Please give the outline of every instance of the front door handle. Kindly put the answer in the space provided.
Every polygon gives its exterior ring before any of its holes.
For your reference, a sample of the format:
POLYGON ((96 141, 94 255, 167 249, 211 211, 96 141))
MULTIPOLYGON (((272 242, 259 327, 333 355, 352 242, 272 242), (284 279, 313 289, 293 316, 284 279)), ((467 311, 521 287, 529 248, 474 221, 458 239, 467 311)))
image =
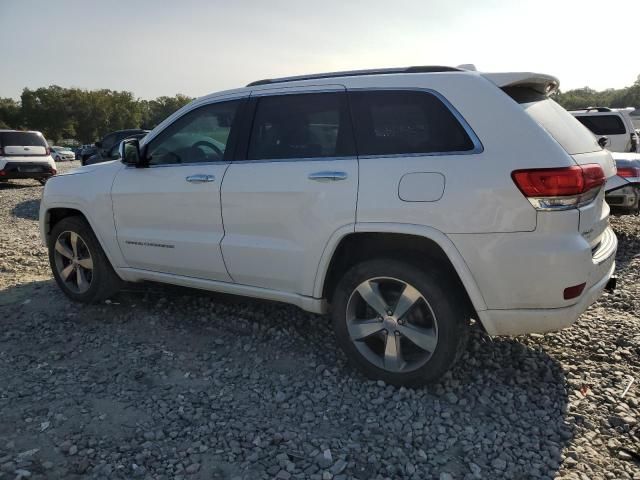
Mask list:
POLYGON ((215 181, 215 177, 214 175, 202 174, 194 174, 196 175, 191 175, 186 177, 186 181, 190 183, 204 183, 211 182, 215 181))
POLYGON ((336 171, 320 171, 322 172, 317 172, 309 174, 308 178, 315 181, 322 182, 338 181, 347 179, 348 176, 346 172, 336 171))

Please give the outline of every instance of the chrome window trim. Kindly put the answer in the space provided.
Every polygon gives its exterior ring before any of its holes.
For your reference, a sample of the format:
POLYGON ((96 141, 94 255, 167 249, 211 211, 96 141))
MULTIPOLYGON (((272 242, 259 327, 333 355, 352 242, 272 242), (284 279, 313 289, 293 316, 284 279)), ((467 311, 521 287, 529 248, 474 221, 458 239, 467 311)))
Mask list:
MULTIPOLYGON (((164 164, 152 165, 148 165, 143 168, 139 168, 142 170, 153 168, 179 167, 196 166, 209 166, 228 165, 232 163, 231 161, 214 161, 210 162, 196 162, 180 163, 164 164)), ((126 168, 131 168, 136 169, 140 167, 133 165, 125 164, 126 168)))
POLYGON ((446 97, 439 92, 430 88, 416 87, 355 87, 353 88, 348 88, 346 92, 359 92, 374 91, 378 92, 389 91, 389 92, 400 91, 418 92, 432 95, 442 102, 460 124, 471 140, 473 145, 473 149, 460 151, 427 152, 386 154, 364 155, 358 155, 358 159, 409 157, 438 156, 465 155, 474 155, 484 152, 484 146, 474 131, 462 115, 451 103, 446 97))
POLYGON ((245 164, 268 163, 298 162, 309 161, 317 162, 324 161, 356 160, 359 158, 354 155, 349 156, 339 156, 317 157, 301 157, 293 158, 277 159, 239 160, 235 160, 230 163, 237 164, 245 164))
MULTIPOLYGON (((449 156, 456 155, 473 155, 483 153, 485 148, 477 135, 462 115, 443 94, 430 88, 412 87, 355 87, 346 89, 345 93, 368 91, 406 91, 419 92, 433 95, 442 102, 460 124, 471 140, 474 149, 459 151, 427 152, 347 156, 339 157, 319 157, 279 159, 233 160, 233 164, 254 163, 304 161, 326 161, 360 159, 394 158, 401 157, 449 156)), ((258 90, 251 90, 250 98, 298 94, 331 93, 341 92, 341 88, 323 89, 319 86, 294 86, 290 87, 258 90), (285 88, 290 90, 284 92, 285 88)), ((331 87, 340 87, 341 85, 332 84, 331 87)))

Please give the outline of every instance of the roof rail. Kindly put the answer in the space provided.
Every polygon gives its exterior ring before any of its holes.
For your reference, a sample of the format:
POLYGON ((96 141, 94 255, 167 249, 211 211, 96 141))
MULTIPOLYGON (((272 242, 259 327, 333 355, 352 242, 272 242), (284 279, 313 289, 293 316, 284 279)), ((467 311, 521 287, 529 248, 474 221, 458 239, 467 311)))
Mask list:
POLYGON ((611 108, 605 107, 589 107, 584 110, 587 112, 591 111, 604 112, 610 112, 612 111, 611 108))
POLYGON ((444 66, 413 66, 409 67, 361 70, 344 71, 324 73, 296 76, 285 77, 272 79, 265 79, 252 82, 247 85, 248 87, 278 83, 282 83, 294 81, 344 77, 402 73, 424 73, 447 72, 454 72, 465 71, 459 68, 444 66))

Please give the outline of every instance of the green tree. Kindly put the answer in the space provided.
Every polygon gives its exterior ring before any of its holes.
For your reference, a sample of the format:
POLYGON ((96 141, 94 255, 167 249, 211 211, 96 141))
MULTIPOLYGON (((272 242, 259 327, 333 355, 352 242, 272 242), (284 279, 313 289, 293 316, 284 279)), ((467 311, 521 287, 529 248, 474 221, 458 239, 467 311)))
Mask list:
POLYGON ((162 96, 154 100, 146 101, 141 101, 142 119, 142 127, 149 129, 153 128, 170 115, 193 100, 192 98, 181 94, 178 94, 172 97, 162 96))
POLYGON ((20 103, 11 98, 0 98, 0 128, 19 128, 22 122, 21 117, 21 108, 20 103))

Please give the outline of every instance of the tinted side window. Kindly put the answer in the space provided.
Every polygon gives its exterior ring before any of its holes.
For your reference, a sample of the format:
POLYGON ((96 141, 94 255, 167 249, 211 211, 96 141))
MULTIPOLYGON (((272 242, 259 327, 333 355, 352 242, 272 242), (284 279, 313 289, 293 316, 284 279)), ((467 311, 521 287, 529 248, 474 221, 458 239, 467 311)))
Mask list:
POLYGON ((231 130, 241 100, 234 100, 204 106, 191 111, 178 119, 164 130, 158 137, 151 141, 147 149, 147 155, 150 159, 149 165, 167 164, 194 163, 219 161, 224 159, 231 130))
POLYGON ((353 108, 357 147, 359 155, 380 155, 468 151, 474 148, 473 143, 462 126, 442 101, 435 96, 426 92, 400 91, 364 91, 350 93, 353 108))
POLYGON ((249 146, 248 159, 252 160, 263 159, 287 159, 321 157, 334 157, 355 155, 352 132, 346 97, 345 93, 309 93, 263 97, 258 100, 249 146))
POLYGON ((623 134, 627 133, 624 124, 621 119, 621 118, 615 115, 600 115, 594 116, 578 116, 576 117, 579 121, 596 135, 610 135, 623 134))

